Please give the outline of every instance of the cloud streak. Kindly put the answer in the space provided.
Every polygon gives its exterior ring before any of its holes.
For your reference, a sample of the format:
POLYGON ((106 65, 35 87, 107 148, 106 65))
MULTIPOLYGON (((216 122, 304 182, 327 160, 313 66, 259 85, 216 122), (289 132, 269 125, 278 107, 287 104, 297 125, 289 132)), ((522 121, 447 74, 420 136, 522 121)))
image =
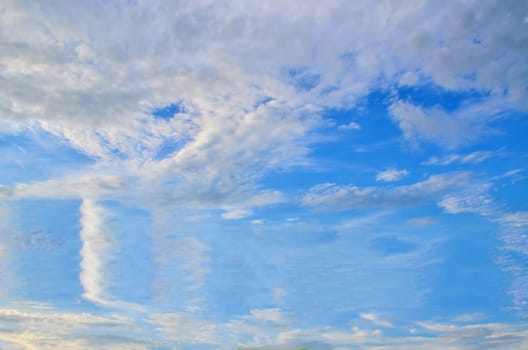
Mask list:
POLYGON ((379 181, 388 182, 392 182, 397 181, 410 174, 409 173, 406 169, 401 170, 393 169, 388 169, 378 173, 376 176, 376 180, 379 181))
POLYGON ((303 204, 312 207, 339 209, 343 210, 347 209, 377 207, 397 207, 414 206, 430 202, 434 202, 439 195, 451 189, 459 188, 470 184, 471 175, 468 173, 454 173, 450 174, 434 175, 423 181, 408 185, 389 187, 361 187, 350 185, 346 186, 342 186, 330 183, 320 184, 311 188, 307 194, 303 197, 303 204))
POLYGON ((84 199, 80 208, 82 229, 80 235, 82 243, 82 247, 80 252, 81 258, 81 264, 80 281, 84 291, 83 297, 94 302, 101 303, 105 303, 108 267, 106 261, 113 247, 109 234, 105 232, 104 221, 104 213, 102 208, 94 201, 90 199, 84 199))
POLYGON ((478 151, 467 154, 453 154, 441 157, 432 157, 422 164, 427 165, 433 165, 446 166, 450 165, 454 163, 467 164, 477 164, 489 159, 498 155, 497 152, 483 151, 478 151))

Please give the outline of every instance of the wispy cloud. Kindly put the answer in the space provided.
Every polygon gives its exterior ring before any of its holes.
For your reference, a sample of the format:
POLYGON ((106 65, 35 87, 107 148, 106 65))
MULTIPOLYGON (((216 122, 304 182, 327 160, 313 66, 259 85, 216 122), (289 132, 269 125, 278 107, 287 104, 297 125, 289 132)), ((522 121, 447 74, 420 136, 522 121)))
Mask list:
POLYGON ((509 213, 505 214, 500 218, 500 222, 506 225, 515 227, 519 227, 519 228, 528 226, 528 212, 516 212, 514 213, 509 213))
POLYGON ((439 202, 438 205, 444 209, 448 213, 454 214, 461 213, 476 213, 483 216, 488 216, 496 215, 497 211, 497 207, 493 199, 489 193, 492 184, 483 183, 485 184, 473 184, 462 190, 457 193, 445 195, 439 202))
POLYGON ((360 316, 361 318, 372 322, 377 325, 384 327, 388 327, 390 328, 394 327, 392 323, 381 318, 376 314, 372 313, 361 313, 360 316))
POLYGON ((227 211, 223 214, 221 215, 226 219, 234 220, 236 219, 240 219, 248 216, 252 214, 252 212, 248 210, 242 209, 232 209, 234 210, 227 211))
POLYGON ((339 129, 344 130, 359 130, 361 129, 361 125, 359 123, 352 121, 350 123, 341 125, 340 124, 339 129))
POLYGON ((463 314, 459 315, 452 320, 456 322, 471 323, 477 322, 486 319, 486 315, 481 313, 465 313, 467 314, 463 314))
POLYGON ((154 212, 155 216, 149 231, 152 242, 153 263, 155 271, 151 285, 156 301, 164 305, 177 299, 182 308, 192 309, 197 307, 202 298, 200 291, 206 282, 207 277, 211 271, 210 263, 209 246, 196 237, 190 236, 179 227, 175 218, 165 212, 154 212))
POLYGON ((330 183, 322 184, 312 187, 302 200, 304 204, 312 207, 335 208, 345 209, 352 208, 379 207, 402 207, 412 205, 417 205, 428 202, 434 201, 437 196, 450 189, 458 188, 468 184, 471 177, 469 173, 456 173, 452 174, 434 175, 423 181, 408 185, 392 187, 359 187, 351 185, 347 186, 342 186, 330 183))
POLYGON ((499 224, 499 232, 497 236, 502 243, 501 249, 501 253, 496 261, 503 270, 511 273, 512 281, 509 292, 512 297, 512 306, 518 310, 526 310, 528 303, 528 273, 524 265, 525 260, 528 255, 528 235, 523 228, 527 225, 526 212, 509 212, 502 207, 490 194, 491 184, 487 183, 475 183, 456 194, 451 194, 444 196, 438 204, 441 207, 448 213, 452 214, 467 213, 473 213, 481 216, 494 223, 499 224))
POLYGON ((0 321, 9 328, 0 331, 0 342, 8 346, 13 345, 15 349, 40 349, 48 350, 60 348, 82 349, 91 348, 107 349, 116 348, 135 350, 146 350, 157 342, 147 342, 147 338, 140 334, 142 329, 141 325, 135 325, 133 320, 127 317, 115 315, 104 316, 87 313, 60 312, 53 309, 32 309, 27 311, 21 311, 14 309, 0 309, 0 321), (112 335, 108 334, 108 330, 112 330, 112 335))
MULTIPOLYGON (((153 347, 196 346, 213 346, 223 348, 244 348, 277 349, 308 347, 318 349, 326 349, 355 346, 368 350, 433 349, 456 349, 471 350, 504 348, 521 349, 528 344, 528 330, 525 325, 516 325, 504 323, 478 323, 475 316, 463 315, 454 323, 436 323, 432 321, 415 322, 415 331, 407 336, 387 336, 378 328, 342 327, 296 327, 293 319, 278 309, 253 310, 248 314, 222 323, 209 321, 182 313, 153 313, 135 318, 113 315, 102 315, 61 312, 53 309, 32 309, 24 311, 9 309, 0 310, 0 319, 8 329, 25 330, 22 332, 0 331, 0 340, 10 344, 21 345, 29 349, 51 349, 59 347, 113 349, 149 349, 153 347), (153 326, 156 330, 156 339, 149 335, 153 326), (108 330, 112 330, 112 335, 108 335, 108 330), (469 324, 459 325, 460 321, 469 324)), ((403 331, 407 325, 399 325, 382 320, 375 314, 365 313, 360 316, 374 325, 403 331)))
POLYGON ((478 151, 467 154, 454 154, 441 157, 432 157, 422 164, 429 165, 437 165, 446 166, 454 163, 469 164, 477 164, 498 155, 498 152, 484 151, 478 151))
POLYGON ((250 310, 250 316, 244 316, 245 319, 259 321, 263 321, 272 322, 278 324, 282 324, 291 322, 291 316, 277 308, 272 308, 270 309, 256 309, 250 310))
MULTIPOLYGON (((447 148, 452 148, 473 143, 485 135, 491 133, 491 129, 486 124, 480 117, 481 109, 477 109, 476 111, 469 107, 454 114, 445 111, 437 107, 433 108, 424 108, 408 102, 400 101, 396 101, 391 105, 389 109, 391 116, 398 124, 403 133, 404 138, 409 141, 415 143, 423 141, 431 142, 447 148)), ((497 113, 496 106, 490 106, 487 112, 489 119, 497 113)))
POLYGON ((398 181, 403 178, 406 177, 409 173, 408 171, 404 169, 400 170, 394 169, 386 169, 386 170, 379 172, 376 176, 376 181, 393 182, 398 181))

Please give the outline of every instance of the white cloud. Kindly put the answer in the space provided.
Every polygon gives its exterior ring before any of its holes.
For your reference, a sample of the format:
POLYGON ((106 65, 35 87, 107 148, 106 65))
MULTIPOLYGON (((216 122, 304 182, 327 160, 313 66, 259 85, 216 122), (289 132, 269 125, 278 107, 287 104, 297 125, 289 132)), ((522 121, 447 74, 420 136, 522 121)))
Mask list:
POLYGON ((363 330, 357 327, 354 327, 349 330, 339 330, 330 328, 312 329, 294 329, 281 332, 277 338, 278 343, 290 347, 297 347, 314 342, 320 342, 335 346, 340 345, 354 345, 363 344, 367 342, 375 342, 380 339, 380 334, 376 331, 369 331, 363 330))
POLYGON ((6 88, 0 99, 1 126, 5 132, 29 129, 47 132, 111 167, 106 175, 118 172, 136 175, 140 168, 152 169, 153 175, 182 179, 191 194, 198 187, 211 198, 239 187, 251 188, 265 170, 306 164, 311 131, 321 125, 318 115, 327 108, 345 108, 379 87, 379 82, 409 84, 427 81, 449 90, 491 92, 492 97, 483 103, 464 106, 454 114, 434 108, 426 109, 401 101, 394 103, 390 110, 407 138, 414 141, 424 140, 450 146, 472 142, 487 132, 487 116, 509 109, 527 109, 525 53, 517 43, 526 39, 524 20, 525 5, 520 3, 498 6, 492 2, 439 4, 432 0, 416 6, 393 7, 366 1, 318 3, 292 2, 287 5, 276 2, 243 6, 230 2, 195 2, 183 6, 160 0, 157 5, 136 1, 114 7, 108 4, 70 3, 66 5, 34 7, 21 2, 9 1, 3 7, 0 32, 15 34, 0 37, 3 53, 0 59, 0 76, 6 88), (184 111, 169 120, 152 118, 151 111, 177 101, 184 105, 184 111), (314 77, 311 88, 298 88, 306 77, 314 77), (158 152, 168 144, 178 145, 165 154, 158 152), (284 72, 300 72, 300 82, 284 72), (203 176, 187 184, 197 171, 203 176), (284 45, 284 38, 291 38, 289 45, 284 45), (495 52, 509 52, 499 58, 495 52))
POLYGON ((242 209, 233 209, 222 214, 222 216, 226 219, 234 220, 243 218, 248 216, 252 214, 252 212, 248 210, 242 209))
POLYGON ((506 172, 501 176, 505 177, 510 177, 518 174, 522 172, 524 170, 520 169, 512 169, 514 170, 510 170, 506 172))
POLYGON ((84 291, 83 297, 91 301, 104 304, 107 297, 106 292, 108 277, 108 269, 109 265, 107 260, 113 248, 111 237, 108 232, 105 232, 104 221, 104 211, 93 200, 84 199, 80 208, 81 216, 81 225, 82 229, 80 235, 82 246, 80 253, 81 257, 81 262, 80 281, 84 291))
MULTIPOLYGON (((34 310, 29 303, 25 310, 7 309, 0 310, 0 320, 10 331, 0 331, 0 341, 22 346, 29 349, 52 349, 60 348, 83 349, 90 348, 105 349, 138 349, 186 347, 198 344, 213 345, 222 349, 233 348, 249 348, 278 349, 306 347, 323 350, 342 347, 359 347, 369 350, 431 349, 435 350, 446 349, 468 350, 506 348, 510 349, 523 349, 528 343, 528 330, 525 325, 519 325, 492 323, 459 325, 455 323, 417 322, 411 336, 386 336, 378 329, 362 329, 358 327, 340 328, 329 327, 309 328, 297 328, 292 322, 292 318, 278 309, 253 309, 250 314, 222 323, 218 323, 181 313, 158 313, 140 314, 135 318, 117 315, 96 315, 88 313, 60 312, 54 309, 38 307, 34 310), (156 328, 156 338, 151 337, 152 327, 156 328), (427 336, 423 336, 423 330, 427 330, 427 336)), ((375 315, 367 313, 361 315, 364 319, 384 327, 390 325, 375 315)), ((461 315, 459 322, 474 322, 475 316, 461 315)), ((398 325, 389 324, 397 329, 398 325)))
POLYGON ((143 309, 143 306, 119 300, 114 297, 109 291, 110 283, 113 279, 112 265, 117 244, 107 226, 106 221, 109 215, 107 210, 99 204, 96 200, 89 198, 84 198, 80 207, 80 222, 81 228, 80 237, 82 244, 80 252, 80 268, 79 279, 83 292, 82 297, 101 306, 117 308, 137 311, 143 309))
POLYGON ((501 223, 502 223, 509 226, 518 227, 524 227, 528 226, 528 212, 516 212, 514 213, 509 213, 505 214, 499 219, 501 223))
MULTIPOLYGON (((311 131, 321 125, 319 114, 327 108, 345 108, 382 86, 418 84, 423 81, 451 91, 476 91, 492 95, 452 113, 438 108, 426 108, 397 100, 389 110, 408 140, 452 147, 471 143, 488 133, 489 117, 511 109, 528 110, 527 71, 525 43, 528 35, 525 29, 527 2, 439 2, 433 0, 396 6, 385 2, 360 1, 346 2, 264 2, 201 1, 179 4, 169 1, 133 1, 120 3, 64 2, 59 6, 4 0, 0 17, 0 79, 3 89, 0 99, 0 129, 11 134, 25 129, 48 133, 95 159, 96 165, 60 178, 0 188, 1 198, 49 197, 54 198, 85 198, 81 212, 83 242, 81 282, 87 299, 106 301, 106 260, 112 249, 97 200, 109 197, 154 209, 172 209, 182 202, 194 207, 222 209, 234 219, 242 212, 283 200, 282 194, 256 185, 266 171, 308 164, 311 131), (169 120, 155 119, 151 111, 181 100, 186 111, 169 120), (301 81, 285 77, 284 70, 303 68, 302 77, 314 77, 311 88, 299 89, 301 81), (166 154, 160 152, 168 142, 178 145, 166 154)), ((451 196, 446 191, 467 185, 471 180, 467 174, 435 176, 413 185, 394 187, 362 187, 327 184, 314 187, 303 199, 308 206, 365 207, 379 206, 396 207, 436 201, 439 196, 446 211, 454 213, 471 211, 490 216, 488 197, 451 196)), ((183 239, 168 246, 176 253, 159 256, 189 258, 190 289, 199 288, 207 272, 207 249, 201 242, 183 239), (194 255, 181 252, 196 249, 194 255)), ((16 335, 2 335, 16 338, 22 346, 42 348, 105 348, 71 337, 59 343, 64 333, 52 338, 39 335, 37 327, 46 327, 46 322, 34 322, 35 329, 16 335)), ((281 338, 319 338, 329 342, 354 343, 380 335, 357 330, 324 329, 315 331, 289 330, 281 338)), ((163 320, 172 334, 213 340, 216 327, 200 320, 186 323, 175 314, 163 320)), ((504 335, 514 337, 521 348, 526 344, 524 330, 492 329, 481 347, 509 347, 504 335)), ((471 344, 444 330, 439 340, 417 339, 415 348, 472 348, 471 344)), ((504 238, 512 247, 524 237, 517 232, 504 238)), ((523 226, 523 217, 506 218, 508 225, 523 226)), ((471 341, 477 342, 472 329, 461 329, 471 341)), ((113 348, 134 348, 131 344, 113 344, 113 348)), ((518 276, 517 290, 522 290, 524 276, 518 276)), ((517 293, 520 304, 525 294, 517 293)))
POLYGON ((445 212, 452 214, 465 213, 475 213, 484 216, 491 216, 496 214, 497 212, 496 206, 492 198, 488 193, 491 186, 490 184, 473 184, 455 194, 449 194, 445 196, 439 201, 438 205, 443 208, 445 212))
POLYGON ((135 350, 145 350, 150 347, 146 344, 146 338, 138 332, 140 328, 135 325, 132 319, 122 316, 115 315, 107 316, 100 316, 88 313, 75 313, 59 312, 55 310, 38 310, 21 311, 14 309, 1 309, 0 314, 0 320, 8 329, 0 331, 0 341, 14 346, 18 350, 20 345, 23 349, 38 349, 48 350, 61 348, 76 349, 85 349, 89 348, 108 349, 117 348, 135 350), (114 335, 108 334, 109 328, 114 335))
POLYGON ((405 72, 401 77, 399 80, 398 84, 402 86, 415 86, 419 84, 420 80, 420 79, 419 75, 415 72, 405 72))
POLYGON ((528 255, 528 235, 523 228, 526 226, 526 212, 521 212, 511 213, 505 212, 501 206, 495 202, 489 193, 490 184, 480 184, 476 183, 468 186, 458 193, 444 196, 438 204, 441 207, 448 213, 454 214, 463 213, 474 213, 485 217, 491 222, 500 224, 500 230, 498 236, 499 240, 502 242, 501 253, 497 259, 497 262, 504 271, 511 273, 512 282, 508 292, 512 297, 512 304, 515 309, 521 310, 525 310, 528 304, 528 274, 524 265, 524 261, 528 255))
POLYGON ((449 148, 453 148, 462 145, 469 144, 477 140, 485 134, 491 132, 483 121, 472 114, 469 108, 458 112, 460 115, 454 115, 438 108, 433 108, 427 109, 407 102, 397 101, 391 105, 389 109, 391 116, 398 124, 403 133, 404 138, 409 141, 416 143, 422 141, 428 141, 449 148))
MULTIPOLYGON (((476 350, 481 349, 493 349, 502 348, 521 349, 528 344, 528 334, 525 327, 521 326, 502 324, 475 324, 460 326, 449 324, 430 323, 426 322, 419 322, 419 326, 434 332, 438 335, 430 339, 424 338, 420 339, 411 346, 394 346, 394 349, 422 349, 426 348, 435 350, 446 349, 476 350)), ((405 341, 412 341, 412 339, 402 339, 402 343, 405 341)))
POLYGON ((359 123, 352 121, 350 123, 339 126, 339 129, 344 130, 359 130, 361 129, 361 125, 359 123))
POLYGON ((386 169, 386 170, 379 172, 376 176, 376 180, 378 181, 391 182, 398 181, 404 177, 406 177, 409 173, 407 170, 403 169, 404 170, 390 169, 386 169))
POLYGON ((375 207, 403 207, 411 205, 416 205, 433 201, 437 196, 448 190, 462 187, 468 184, 470 180, 470 173, 450 173, 452 174, 434 175, 423 181, 408 185, 393 187, 359 187, 351 185, 347 186, 341 186, 330 183, 320 184, 311 188, 308 193, 304 196, 303 201, 305 205, 316 207, 345 209, 350 208, 375 207))
POLYGON ((373 313, 361 313, 360 316, 361 318, 372 322, 377 325, 384 327, 388 327, 390 328, 394 327, 392 323, 388 321, 381 319, 380 319, 378 315, 373 313))
POLYGON ((254 309, 250 310, 250 315, 243 318, 256 321, 267 321, 279 324, 290 323, 290 316, 286 313, 277 308, 271 308, 269 309, 254 309))
POLYGON ((478 151, 467 154, 455 154, 449 155, 442 157, 432 157, 422 164, 429 165, 440 165, 445 166, 449 165, 453 163, 470 164, 476 164, 484 161, 497 155, 497 152, 483 151, 478 151))
MULTIPOLYGON (((520 311, 526 311, 528 304, 528 272, 526 269, 525 263, 528 256, 528 234, 524 226, 519 224, 518 218, 514 217, 513 226, 510 220, 503 221, 503 217, 499 217, 498 222, 502 224, 502 229, 498 236, 502 242, 501 253, 497 261, 503 270, 511 274, 512 280, 509 290, 512 300, 513 307, 520 311)), ((508 217, 509 213, 504 216, 508 217)))

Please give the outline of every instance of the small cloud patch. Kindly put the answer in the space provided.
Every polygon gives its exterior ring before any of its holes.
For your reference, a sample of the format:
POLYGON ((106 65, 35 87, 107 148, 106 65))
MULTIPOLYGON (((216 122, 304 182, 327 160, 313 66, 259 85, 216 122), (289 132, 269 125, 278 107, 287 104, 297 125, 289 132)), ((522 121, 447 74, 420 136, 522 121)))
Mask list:
POLYGON ((342 130, 359 130, 361 129, 361 125, 359 123, 352 121, 350 123, 339 126, 339 129, 342 130))
POLYGON ((410 174, 409 173, 408 171, 404 169, 403 170, 391 169, 387 169, 387 170, 379 172, 376 177, 376 180, 379 181, 388 182, 392 182, 397 181, 410 174))
POLYGON ((253 213, 249 210, 243 209, 232 209, 234 210, 229 210, 222 214, 222 217, 225 219, 232 220, 236 220, 241 219, 250 215, 253 213))

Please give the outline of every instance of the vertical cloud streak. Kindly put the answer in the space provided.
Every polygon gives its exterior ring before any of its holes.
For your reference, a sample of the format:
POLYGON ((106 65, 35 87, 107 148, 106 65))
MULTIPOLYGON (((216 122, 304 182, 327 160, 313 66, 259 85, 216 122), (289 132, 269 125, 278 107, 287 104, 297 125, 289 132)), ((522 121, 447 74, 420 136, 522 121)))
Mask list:
POLYGON ((105 303, 104 296, 106 287, 105 276, 106 271, 105 266, 108 255, 112 248, 112 244, 104 230, 104 217, 102 209, 94 200, 88 199, 84 199, 80 208, 82 229, 80 235, 82 246, 80 253, 81 257, 81 263, 80 282, 84 290, 83 297, 88 300, 98 303, 105 303))

